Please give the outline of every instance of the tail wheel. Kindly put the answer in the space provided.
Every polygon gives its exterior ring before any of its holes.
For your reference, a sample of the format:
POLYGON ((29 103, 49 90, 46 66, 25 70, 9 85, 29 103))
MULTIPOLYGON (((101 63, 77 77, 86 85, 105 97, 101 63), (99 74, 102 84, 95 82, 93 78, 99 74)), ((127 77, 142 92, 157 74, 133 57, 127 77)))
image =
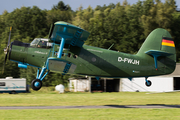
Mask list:
POLYGON ((149 87, 152 85, 152 82, 149 80, 148 79, 145 83, 146 86, 149 87))
POLYGON ((36 91, 38 91, 42 86, 42 81, 38 79, 36 79, 32 81, 31 84, 31 88, 36 91))

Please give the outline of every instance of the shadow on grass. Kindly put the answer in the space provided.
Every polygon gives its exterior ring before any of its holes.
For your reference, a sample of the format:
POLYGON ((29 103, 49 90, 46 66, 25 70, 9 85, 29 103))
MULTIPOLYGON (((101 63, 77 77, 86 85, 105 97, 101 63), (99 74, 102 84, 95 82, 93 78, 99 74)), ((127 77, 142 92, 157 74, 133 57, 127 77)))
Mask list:
POLYGON ((148 105, 112 105, 96 106, 10 106, 0 107, 0 109, 101 109, 105 108, 107 109, 118 108, 122 109, 120 108, 135 108, 139 109, 137 108, 154 109, 161 109, 161 108, 165 109, 172 108, 170 109, 175 108, 180 108, 180 105, 163 105, 157 104, 153 105, 155 104, 151 105, 150 104, 148 105))
POLYGON ((104 105, 111 108, 180 108, 180 105, 172 105, 158 104, 148 104, 144 105, 104 105))

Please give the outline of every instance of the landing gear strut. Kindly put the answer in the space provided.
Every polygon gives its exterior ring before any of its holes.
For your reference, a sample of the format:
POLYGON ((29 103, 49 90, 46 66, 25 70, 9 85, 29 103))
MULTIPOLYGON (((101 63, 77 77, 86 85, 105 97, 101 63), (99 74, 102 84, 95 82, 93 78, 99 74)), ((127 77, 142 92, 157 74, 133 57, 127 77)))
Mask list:
POLYGON ((38 91, 42 86, 42 81, 44 78, 49 72, 49 69, 45 74, 43 73, 46 71, 46 68, 42 68, 41 72, 40 73, 39 75, 39 68, 38 68, 36 80, 35 78, 31 83, 31 88, 36 91, 38 91), (44 76, 42 75, 44 74, 44 76))

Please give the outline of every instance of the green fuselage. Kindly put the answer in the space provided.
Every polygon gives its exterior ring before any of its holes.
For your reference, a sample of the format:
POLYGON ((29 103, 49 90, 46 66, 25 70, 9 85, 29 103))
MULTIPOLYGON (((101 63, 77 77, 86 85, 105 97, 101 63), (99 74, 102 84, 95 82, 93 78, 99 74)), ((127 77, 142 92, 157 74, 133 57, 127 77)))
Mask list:
POLYGON ((153 57, 146 54, 139 56, 141 55, 133 55, 105 49, 90 46, 84 45, 83 44, 82 48, 74 46, 69 47, 69 49, 65 49, 63 50, 63 54, 61 58, 57 58, 57 54, 59 47, 56 43, 52 48, 42 48, 27 46, 29 47, 14 45, 12 44, 11 48, 10 59, 10 60, 17 61, 41 68, 47 65, 47 59, 51 58, 55 59, 49 63, 49 70, 57 72, 63 72, 63 68, 59 68, 63 66, 58 66, 59 64, 58 62, 64 61, 67 62, 67 61, 71 63, 75 66, 73 72, 71 72, 71 74, 75 74, 92 76, 109 77, 146 77, 151 76, 168 74, 173 72, 174 70, 174 63, 173 61, 165 62, 167 61, 165 57, 159 57, 158 60, 158 70, 155 69, 154 63, 154 59, 153 57), (54 63, 54 66, 50 66, 53 65, 54 63))

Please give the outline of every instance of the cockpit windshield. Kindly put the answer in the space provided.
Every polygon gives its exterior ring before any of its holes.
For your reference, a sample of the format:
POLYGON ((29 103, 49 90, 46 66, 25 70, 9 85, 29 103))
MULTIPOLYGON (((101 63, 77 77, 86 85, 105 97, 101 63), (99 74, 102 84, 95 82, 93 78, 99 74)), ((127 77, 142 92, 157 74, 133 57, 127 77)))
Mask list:
POLYGON ((53 44, 48 41, 50 40, 46 39, 36 38, 30 43, 30 46, 34 47, 45 48, 51 48, 53 44))
POLYGON ((30 43, 30 46, 33 46, 38 44, 39 42, 39 40, 35 39, 30 43))

